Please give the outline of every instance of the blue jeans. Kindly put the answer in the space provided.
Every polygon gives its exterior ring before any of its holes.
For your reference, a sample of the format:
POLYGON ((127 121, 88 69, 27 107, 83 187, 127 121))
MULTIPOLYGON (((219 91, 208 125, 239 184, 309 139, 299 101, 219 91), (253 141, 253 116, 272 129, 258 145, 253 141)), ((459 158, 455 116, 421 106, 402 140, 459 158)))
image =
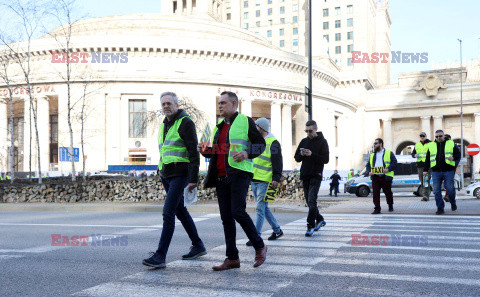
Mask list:
POLYGON ((204 247, 203 241, 199 238, 197 230, 193 220, 190 215, 186 207, 184 207, 184 199, 183 192, 188 183, 188 180, 186 176, 179 176, 181 177, 162 178, 162 182, 167 194, 163 209, 163 227, 158 247, 157 254, 165 259, 175 228, 175 215, 179 219, 193 244, 191 245, 198 247, 204 247))
POLYGON ((448 193, 449 198, 451 204, 456 204, 455 198, 456 194, 454 184, 454 176, 455 172, 453 171, 440 172, 442 171, 432 171, 433 187, 437 208, 444 209, 445 204, 442 195, 441 189, 442 181, 444 182, 444 186, 448 193))
POLYGON ((268 206, 268 203, 263 200, 265 196, 269 183, 265 182, 251 182, 252 190, 256 204, 256 224, 255 226, 259 236, 261 236, 262 227, 263 227, 265 217, 275 233, 280 233, 281 229, 276 220, 273 214, 268 206))

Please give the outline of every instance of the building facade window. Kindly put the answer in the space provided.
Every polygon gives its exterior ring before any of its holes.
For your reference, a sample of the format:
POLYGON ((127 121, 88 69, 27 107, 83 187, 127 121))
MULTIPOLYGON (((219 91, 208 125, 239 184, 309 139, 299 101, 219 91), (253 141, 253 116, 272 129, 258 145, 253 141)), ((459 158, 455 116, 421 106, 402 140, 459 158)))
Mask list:
POLYGON ((256 10, 256 17, 260 17, 260 10, 256 10))
POLYGON ((272 30, 268 30, 267 33, 267 37, 272 37, 272 30))
POLYGON ((285 18, 280 18, 280 22, 281 24, 285 24, 285 18))
POLYGON ((337 54, 341 54, 341 46, 336 46, 335 49, 335 53, 337 54))
POLYGON ((227 20, 231 20, 231 13, 227 13, 227 20))
POLYGON ((279 29, 279 34, 280 36, 284 36, 284 29, 282 28, 283 29, 279 29))
POLYGON ((294 47, 298 46, 298 39, 293 39, 293 45, 294 47))
POLYGON ((341 33, 336 33, 335 36, 335 41, 341 41, 341 33))
POLYGON ((272 1, 274 0, 268 0, 268 4, 272 4, 272 1))
POLYGON ((256 6, 260 6, 261 5, 261 1, 263 0, 256 0, 256 6))
POLYGON ((273 23, 273 21, 272 20, 268 20, 268 24, 271 26, 273 23))
POLYGON ((244 19, 248 19, 249 15, 249 13, 248 12, 244 12, 244 19))
POLYGON ((248 1, 244 1, 244 2, 243 5, 244 3, 244 8, 248 8, 248 1))
POLYGON ((295 4, 292 6, 292 10, 293 12, 297 12, 298 10, 298 6, 299 5, 295 4))
POLYGON ((329 12, 328 7, 327 9, 323 9, 323 15, 324 17, 328 17, 329 16, 329 12))
POLYGON ((347 25, 348 27, 352 27, 353 25, 353 18, 349 18, 348 20, 347 18, 347 25))
POLYGON ((146 138, 146 100, 140 100, 134 99, 136 100, 129 100, 129 138, 146 138))
POLYGON ((335 7, 335 13, 336 15, 340 15, 341 14, 341 10, 340 7, 335 7))
POLYGON ((348 5, 347 8, 347 13, 352 14, 353 12, 353 5, 348 5))
POLYGON ((347 46, 347 50, 349 54, 350 53, 353 51, 353 44, 351 44, 347 46))
POLYGON ((249 24, 248 23, 244 23, 244 29, 249 29, 249 24))
POLYGON ((285 43, 284 45, 284 40, 280 40, 280 47, 284 47, 285 43))
POLYGON ((292 22, 294 23, 298 23, 298 16, 293 16, 292 22))
POLYGON ((329 41, 329 35, 327 34, 325 35, 323 35, 323 39, 327 41, 328 43, 329 41))
POLYGON ((261 25, 260 21, 257 21, 256 23, 256 27, 260 27, 260 23, 261 25))
POLYGON ((353 40, 353 32, 347 32, 347 39, 349 40, 353 40))
POLYGON ((268 10, 268 15, 272 15, 273 11, 272 7, 271 9, 270 7, 268 10))
POLYGON ((323 22, 323 29, 325 30, 329 29, 329 23, 327 22, 323 22))
POLYGON ((341 20, 336 20, 335 23, 335 28, 340 28, 341 26, 341 20))
POLYGON ((285 7, 283 6, 281 7, 280 8, 280 14, 284 14, 285 12, 285 7))
POLYGON ((292 31, 293 35, 298 35, 298 28, 293 28, 293 33, 292 31))
POLYGON ((352 58, 348 58, 347 62, 348 66, 353 66, 352 58))

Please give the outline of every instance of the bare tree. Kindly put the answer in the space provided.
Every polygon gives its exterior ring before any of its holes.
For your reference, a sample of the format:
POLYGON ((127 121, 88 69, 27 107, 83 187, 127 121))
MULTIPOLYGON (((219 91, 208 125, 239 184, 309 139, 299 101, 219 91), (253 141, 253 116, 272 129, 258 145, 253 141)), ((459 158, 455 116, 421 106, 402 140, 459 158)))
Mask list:
POLYGON ((10 138, 10 143, 8 163, 8 169, 11 175, 11 182, 12 184, 15 177, 14 164, 14 148, 15 150, 14 141, 15 141, 14 136, 14 120, 13 99, 13 95, 12 82, 8 72, 11 60, 8 57, 12 55, 8 49, 5 51, 0 53, 0 78, 5 84, 8 91, 8 95, 7 100, 9 104, 10 110, 10 132, 9 130, 10 138))
MULTIPOLYGON (((12 52, 11 56, 20 67, 22 71, 27 88, 26 88, 29 99, 30 113, 33 115, 37 147, 37 158, 39 177, 38 181, 41 185, 42 181, 41 158, 36 108, 34 104, 34 99, 31 91, 32 87, 30 79, 31 75, 31 41, 39 32, 39 27, 41 20, 44 16, 44 12, 41 5, 38 1, 27 1, 13 0, 3 6, 16 17, 22 25, 20 31, 21 33, 18 40, 23 40, 23 43, 12 43, 6 38, 5 34, 0 34, 0 41, 12 52)), ((31 147, 32 141, 32 135, 30 135, 30 155, 32 150, 31 147)), ((31 172, 31 156, 29 166, 31 172)))

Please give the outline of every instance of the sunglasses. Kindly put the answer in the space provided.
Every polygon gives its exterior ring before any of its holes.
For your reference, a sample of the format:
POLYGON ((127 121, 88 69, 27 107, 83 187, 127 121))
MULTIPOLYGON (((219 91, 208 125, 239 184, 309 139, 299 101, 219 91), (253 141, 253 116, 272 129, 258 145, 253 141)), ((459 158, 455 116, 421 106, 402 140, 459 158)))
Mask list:
POLYGON ((421 135, 418 137, 427 137, 425 135, 421 135))
POLYGON ((311 133, 315 130, 309 129, 311 130, 305 130, 306 133, 311 133))
POLYGON ((374 145, 378 145, 380 143, 376 142, 375 141, 374 145))
POLYGON ((445 136, 443 135, 437 135, 439 136, 435 136, 435 138, 441 138, 445 136))

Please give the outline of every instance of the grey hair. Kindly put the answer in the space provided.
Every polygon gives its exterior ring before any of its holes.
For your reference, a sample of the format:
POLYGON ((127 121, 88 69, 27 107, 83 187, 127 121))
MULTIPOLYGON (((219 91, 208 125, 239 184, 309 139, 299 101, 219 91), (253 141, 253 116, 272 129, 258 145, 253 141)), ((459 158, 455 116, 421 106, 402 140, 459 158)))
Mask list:
POLYGON ((178 104, 178 99, 177 95, 173 92, 165 92, 161 94, 160 99, 160 100, 165 96, 171 96, 173 99, 175 104, 178 104))
POLYGON ((232 103, 235 101, 237 103, 236 106, 238 110, 239 105, 239 101, 237 95, 234 93, 229 91, 225 91, 220 94, 221 96, 223 95, 227 95, 229 99, 232 103))

